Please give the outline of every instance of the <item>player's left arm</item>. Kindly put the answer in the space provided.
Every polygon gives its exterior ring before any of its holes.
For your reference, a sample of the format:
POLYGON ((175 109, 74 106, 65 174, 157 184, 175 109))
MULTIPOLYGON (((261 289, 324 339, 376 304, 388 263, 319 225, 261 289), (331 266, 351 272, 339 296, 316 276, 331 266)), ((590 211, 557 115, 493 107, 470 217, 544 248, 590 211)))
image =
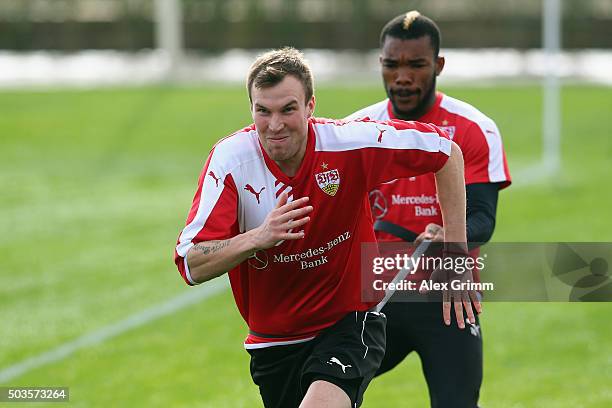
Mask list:
MULTIPOLYGON (((437 190, 444 226, 444 237, 445 247, 444 256, 456 259, 467 257, 466 216, 466 199, 464 175, 464 164, 461 149, 453 142, 451 146, 451 155, 442 169, 435 173, 437 190)), ((460 329, 465 328, 464 317, 464 309, 467 315, 468 322, 475 322, 474 312, 471 305, 473 305, 477 313, 481 313, 481 305, 474 290, 457 290, 445 289, 443 293, 443 318, 446 325, 451 325, 451 303, 454 309, 457 322, 460 329)), ((471 280, 471 270, 460 272, 452 270, 435 270, 431 279, 449 283, 450 279, 471 280)))
MULTIPOLYGON (((445 226, 444 238, 447 255, 458 258, 467 256, 466 221, 466 199, 463 155, 460 147, 447 136, 441 129, 431 125, 418 122, 388 121, 383 123, 363 123, 360 127, 369 127, 366 137, 360 135, 367 145, 380 148, 362 149, 362 164, 364 168, 365 186, 368 190, 381 183, 396 178, 415 176, 429 172, 435 173, 437 191, 443 222, 445 226), (372 141, 373 136, 377 137, 376 144, 372 141)), ((443 290, 443 317, 446 324, 450 324, 451 302, 454 306, 457 322, 460 328, 465 328, 463 312, 465 306, 469 322, 475 321, 472 305, 480 313, 481 307, 475 291, 460 290, 443 290)), ((440 281, 448 277, 455 277, 464 273, 452 268, 447 275, 440 276, 440 281)), ((464 280, 470 277, 472 272, 461 275, 464 280)), ((357 124, 352 125, 357 128, 357 124)))

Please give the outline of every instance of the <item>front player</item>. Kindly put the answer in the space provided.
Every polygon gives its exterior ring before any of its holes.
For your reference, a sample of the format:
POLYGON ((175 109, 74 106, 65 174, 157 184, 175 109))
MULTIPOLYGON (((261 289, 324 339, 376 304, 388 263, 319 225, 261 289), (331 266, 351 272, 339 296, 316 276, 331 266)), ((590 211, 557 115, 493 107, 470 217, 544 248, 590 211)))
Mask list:
MULTIPOLYGON (((380 34, 382 76, 388 98, 354 113, 349 118, 369 117, 376 120, 403 119, 431 123, 445 130, 453 141, 461 147, 464 156, 467 199, 467 236, 469 242, 483 243, 489 240, 494 231, 498 191, 511 183, 499 131, 495 123, 471 105, 436 91, 436 78, 442 71, 445 61, 439 54, 440 44, 440 33, 436 23, 416 11, 412 11, 389 20, 380 34)), ((388 317, 386 354, 378 374, 391 370, 414 350, 420 355, 429 390, 432 407, 476 407, 482 378, 482 343, 479 321, 472 322, 468 331, 444 326, 452 324, 450 319, 440 320, 440 303, 434 302, 387 303, 383 311, 388 317)), ((416 177, 399 179, 376 187, 370 194, 377 238, 380 243, 400 241, 443 240, 448 224, 443 222, 439 206, 439 189, 433 176, 423 175, 416 177)), ((422 271, 411 276, 412 280, 419 281, 428 276, 422 271)), ((474 271, 474 278, 478 281, 478 271, 474 271)), ((458 321, 459 328, 463 328, 463 323, 458 321)))
POLYGON ((175 260, 182 277, 192 286, 228 272, 236 304, 250 330, 244 345, 251 355, 251 373, 266 407, 352 407, 360 405, 364 391, 382 360, 385 341, 385 317, 369 311, 373 305, 360 301, 360 243, 375 241, 366 194, 377 185, 395 178, 435 172, 443 215, 453 226, 445 231, 449 240, 465 243, 465 191, 463 181, 463 163, 460 149, 434 126, 415 123, 336 122, 312 117, 315 105, 311 73, 300 53, 293 49, 283 49, 266 53, 255 61, 248 75, 247 85, 254 124, 227 137, 216 144, 206 161, 186 225, 179 237, 175 252, 175 260), (385 138, 379 138, 380 129, 385 130, 385 138))

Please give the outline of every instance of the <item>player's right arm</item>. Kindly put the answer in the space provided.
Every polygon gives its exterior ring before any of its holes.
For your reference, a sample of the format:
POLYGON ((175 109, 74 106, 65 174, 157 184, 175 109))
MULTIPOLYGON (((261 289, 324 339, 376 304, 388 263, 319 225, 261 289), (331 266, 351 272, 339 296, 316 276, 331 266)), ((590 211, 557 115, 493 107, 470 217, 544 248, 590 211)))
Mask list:
POLYGON ((201 283, 222 275, 235 267, 250 257, 258 250, 270 248, 283 240, 292 240, 304 238, 304 233, 300 228, 311 220, 307 214, 312 211, 313 206, 306 206, 309 198, 303 197, 287 204, 288 196, 284 192, 275 208, 269 213, 262 225, 226 240, 204 241, 191 247, 186 257, 191 277, 197 283, 201 283), (294 229, 298 229, 298 232, 289 232, 294 229))
POLYGON ((212 149, 200 175, 196 192, 185 225, 178 238, 174 253, 174 261, 181 276, 188 285, 195 285, 212 279, 232 270, 260 249, 271 247, 280 241, 297 239, 302 237, 301 227, 310 219, 306 216, 313 208, 306 206, 308 198, 297 199, 287 204, 287 196, 281 196, 277 204, 258 227, 241 228, 239 215, 242 207, 237 183, 242 186, 242 181, 235 178, 241 175, 239 155, 235 154, 237 146, 242 146, 246 132, 239 132, 221 141, 212 149), (293 228, 298 232, 287 232, 293 228))

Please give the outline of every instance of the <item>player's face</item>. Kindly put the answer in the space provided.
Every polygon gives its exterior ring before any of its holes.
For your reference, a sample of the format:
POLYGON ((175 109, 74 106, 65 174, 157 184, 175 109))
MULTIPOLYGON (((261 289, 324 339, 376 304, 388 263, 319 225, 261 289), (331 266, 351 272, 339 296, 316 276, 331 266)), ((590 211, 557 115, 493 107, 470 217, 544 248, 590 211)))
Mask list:
POLYGON ((387 36, 383 45, 380 58, 385 89, 390 100, 395 114, 398 118, 414 120, 425 114, 435 101, 436 79, 444 67, 444 57, 435 57, 431 41, 429 36, 405 40, 387 36))
POLYGON ((297 172, 305 153, 308 131, 308 118, 313 114, 315 102, 314 95, 309 101, 305 100, 305 89, 301 82, 289 74, 281 82, 274 86, 260 89, 255 87, 251 90, 252 108, 252 114, 261 143, 269 157, 277 163, 282 170, 291 176, 297 172))

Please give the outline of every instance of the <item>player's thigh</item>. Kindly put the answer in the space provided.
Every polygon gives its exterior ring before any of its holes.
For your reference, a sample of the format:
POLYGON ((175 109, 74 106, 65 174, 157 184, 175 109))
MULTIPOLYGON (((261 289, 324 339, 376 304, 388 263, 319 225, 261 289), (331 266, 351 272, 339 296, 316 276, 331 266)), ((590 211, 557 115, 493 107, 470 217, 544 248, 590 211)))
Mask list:
POLYGON ((354 312, 347 315, 333 326, 323 332, 317 337, 313 352, 304 365, 304 371, 302 385, 310 384, 318 380, 326 381, 339 387, 347 394, 351 401, 352 406, 361 404, 364 392, 379 366, 384 355, 386 318, 382 314, 369 312, 354 312))
POLYGON ((413 331, 413 327, 414 314, 411 307, 411 303, 403 302, 388 303, 381 311, 387 316, 385 355, 377 372, 376 377, 391 370, 404 360, 414 349, 413 331))
POLYGON ((250 370, 253 381, 258 386, 263 403, 266 408, 283 408, 298 407, 306 391, 300 384, 303 365, 312 348, 311 341, 294 345, 278 346, 248 350, 251 357, 250 370))
POLYGON ((423 370, 429 389, 432 407, 444 407, 471 408, 476 407, 483 374, 483 352, 482 337, 478 318, 475 324, 467 324, 465 329, 458 329, 454 316, 450 326, 445 326, 440 315, 442 308, 439 303, 430 303, 422 316, 430 316, 426 319, 421 319, 417 351, 421 359, 423 370))

